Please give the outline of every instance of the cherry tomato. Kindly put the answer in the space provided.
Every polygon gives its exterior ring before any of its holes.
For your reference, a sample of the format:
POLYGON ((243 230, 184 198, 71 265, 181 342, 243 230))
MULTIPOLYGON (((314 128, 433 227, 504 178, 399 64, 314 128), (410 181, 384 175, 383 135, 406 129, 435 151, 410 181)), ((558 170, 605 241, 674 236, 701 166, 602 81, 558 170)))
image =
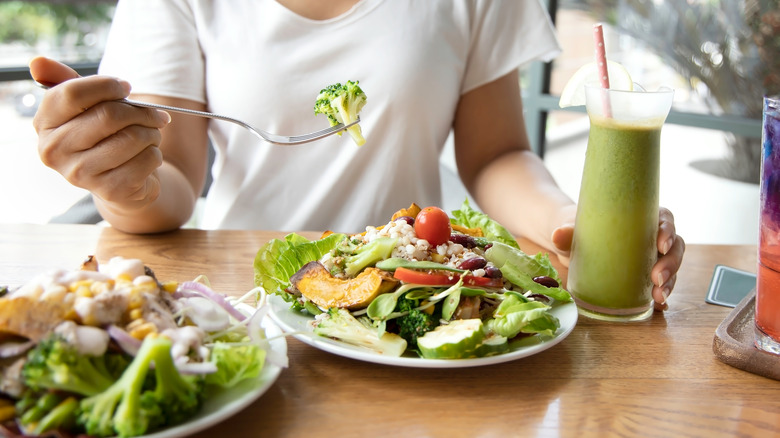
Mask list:
POLYGON ((427 240, 431 245, 436 246, 446 243, 450 239, 451 231, 450 219, 446 212, 437 207, 426 207, 419 212, 414 222, 414 229, 418 238, 427 240))
MULTIPOLYGON (((400 267, 395 270, 394 275, 395 278, 406 283, 434 286, 443 286, 455 284, 459 278, 459 274, 454 272, 440 271, 421 271, 400 267)), ((477 277, 466 274, 463 278, 463 284, 467 286, 471 286, 499 288, 503 287, 503 280, 499 278, 477 277)))

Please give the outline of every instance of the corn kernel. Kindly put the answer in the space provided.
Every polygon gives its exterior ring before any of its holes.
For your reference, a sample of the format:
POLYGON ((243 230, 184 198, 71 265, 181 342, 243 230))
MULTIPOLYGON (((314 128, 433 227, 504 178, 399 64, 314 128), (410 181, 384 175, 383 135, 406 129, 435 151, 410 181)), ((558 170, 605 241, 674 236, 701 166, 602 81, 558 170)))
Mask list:
POLYGON ((14 419, 16 412, 14 405, 6 405, 8 406, 4 406, 0 407, 0 422, 5 422, 14 419))
POLYGON ((176 292, 176 291, 178 287, 178 283, 175 281, 168 281, 162 284, 163 288, 163 290, 167 292, 172 293, 176 292))
POLYGON ((72 282, 68 287, 68 288, 70 292, 74 292, 83 287, 89 287, 93 282, 93 280, 85 279, 87 280, 80 280, 72 282))
POLYGON ((439 263, 442 263, 446 261, 446 257, 443 255, 435 252, 431 254, 432 261, 439 263))
POLYGON ((115 279, 118 282, 130 282, 133 280, 132 279, 129 274, 125 273, 121 273, 123 274, 118 274, 115 279))
POLYGON ((81 317, 80 321, 81 325, 93 326, 97 327, 101 325, 101 321, 92 314, 91 313, 82 317, 81 317))
POLYGON ((95 282, 91 285, 90 289, 93 295, 98 295, 109 292, 113 287, 114 282, 110 280, 107 282, 95 282))
POLYGON ((132 310, 133 309, 137 309, 143 307, 145 301, 144 292, 137 289, 133 289, 128 295, 128 309, 132 310))
POLYGON ((82 285, 72 292, 77 296, 92 298, 94 295, 92 291, 90 286, 84 285, 82 285))
POLYGON ((134 288, 134 290, 140 293, 157 293, 158 289, 158 287, 156 283, 152 282, 147 282, 145 283, 135 284, 133 288, 134 288))
POLYGON ((144 316, 143 315, 142 309, 138 308, 130 310, 129 314, 129 318, 134 321, 140 319, 144 316))
POLYGON ((157 328, 154 323, 149 322, 145 322, 130 330, 129 329, 129 334, 133 337, 137 339, 142 340, 149 335, 157 332, 157 328))
POLYGON ((125 328, 126 332, 127 331, 131 330, 147 322, 142 318, 132 320, 130 323, 129 322, 125 328))

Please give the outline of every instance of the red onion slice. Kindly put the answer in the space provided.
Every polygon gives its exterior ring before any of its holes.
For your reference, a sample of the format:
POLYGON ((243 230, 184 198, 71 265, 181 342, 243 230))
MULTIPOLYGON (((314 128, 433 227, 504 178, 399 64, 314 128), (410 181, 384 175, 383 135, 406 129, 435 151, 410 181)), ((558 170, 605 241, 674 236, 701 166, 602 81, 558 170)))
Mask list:
POLYGON ((246 319, 246 315, 241 312, 228 302, 223 295, 215 292, 202 283, 191 281, 181 283, 178 289, 181 293, 185 293, 189 291, 193 291, 199 293, 215 302, 225 309, 229 314, 239 321, 243 321, 246 319))
POLYGON ((0 358, 9 358, 17 356, 22 354, 26 352, 30 349, 35 346, 35 342, 31 341, 20 342, 16 342, 10 341, 11 342, 6 342, 0 345, 0 358))
POLYGON ((119 346, 122 350, 134 357, 140 348, 142 342, 139 340, 133 337, 127 332, 118 326, 111 325, 106 329, 109 335, 119 346))
POLYGON ((177 369, 181 374, 188 375, 198 375, 215 373, 218 370, 216 364, 212 362, 185 362, 183 363, 176 363, 175 365, 177 369))

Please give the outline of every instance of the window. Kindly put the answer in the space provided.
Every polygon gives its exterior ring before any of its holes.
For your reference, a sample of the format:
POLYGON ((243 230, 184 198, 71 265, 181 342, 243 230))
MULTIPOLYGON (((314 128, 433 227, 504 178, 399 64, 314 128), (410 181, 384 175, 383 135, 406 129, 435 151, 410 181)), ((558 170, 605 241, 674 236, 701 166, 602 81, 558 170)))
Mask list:
POLYGON ((84 196, 86 192, 70 185, 58 174, 41 163, 37 153, 37 138, 31 123, 42 91, 32 84, 26 65, 35 55, 43 55, 68 63, 86 74, 93 73, 102 54, 115 2, 83 1, 36 2, 20 1, 0 2, 0 76, 0 117, 3 121, 3 134, 0 138, 0 184, 3 188, 0 200, 4 208, 0 221, 12 223, 20 222, 45 223, 84 196))

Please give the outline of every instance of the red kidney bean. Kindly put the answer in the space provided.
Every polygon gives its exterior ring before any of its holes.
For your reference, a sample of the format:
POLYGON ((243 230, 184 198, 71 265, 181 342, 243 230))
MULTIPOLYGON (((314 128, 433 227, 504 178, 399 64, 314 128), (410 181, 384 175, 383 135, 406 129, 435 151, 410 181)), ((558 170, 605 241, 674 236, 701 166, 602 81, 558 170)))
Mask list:
POLYGON ((414 218, 413 218, 409 216, 402 216, 397 218, 396 217, 395 221, 403 220, 404 221, 408 224, 410 225, 414 225, 414 218))
POLYGON ((530 294, 528 297, 540 302, 547 303, 551 302, 550 298, 544 295, 540 294, 530 294))
POLYGON ((476 240, 471 236, 464 234, 456 233, 452 233, 450 237, 450 241, 454 243, 462 245, 465 248, 476 248, 477 244, 476 240))
POLYGON ((460 269, 472 271, 484 268, 487 264, 487 260, 482 257, 472 257, 463 260, 458 263, 457 267, 460 269))
POLYGON ((555 287, 559 287, 559 283, 554 279, 548 276, 538 276, 533 278, 533 281, 546 287, 551 288, 555 287))
POLYGON ((494 266, 487 266, 483 269, 485 269, 485 276, 489 278, 501 278, 504 276, 503 275, 499 268, 498 268, 494 266))

